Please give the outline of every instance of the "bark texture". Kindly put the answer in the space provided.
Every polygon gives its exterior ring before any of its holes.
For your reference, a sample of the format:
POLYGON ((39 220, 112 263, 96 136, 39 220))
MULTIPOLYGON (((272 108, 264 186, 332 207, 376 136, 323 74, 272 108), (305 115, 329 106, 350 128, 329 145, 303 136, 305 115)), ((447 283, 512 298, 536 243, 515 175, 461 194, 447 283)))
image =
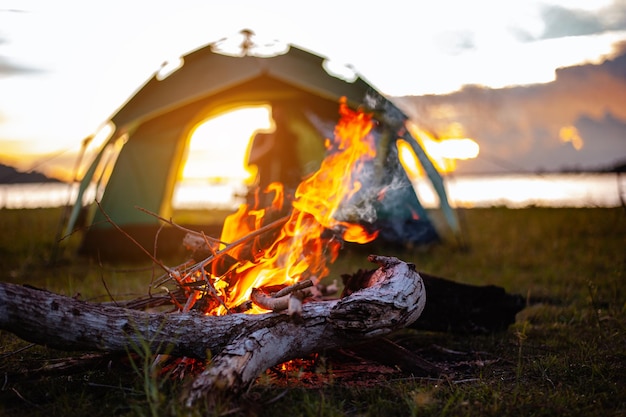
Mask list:
POLYGON ((0 283, 0 328, 14 333, 25 340, 64 350, 96 350, 114 353, 128 351, 140 343, 148 343, 152 352, 205 359, 209 350, 213 357, 211 364, 194 381, 185 400, 189 406, 215 389, 225 389, 236 393, 248 387, 265 369, 289 360, 327 349, 348 346, 385 335, 413 323, 423 311, 426 301, 423 281, 413 266, 395 258, 371 255, 369 259, 381 266, 368 278, 364 288, 338 300, 304 303, 300 315, 295 316, 284 313, 248 314, 234 314, 223 316, 207 316, 191 313, 149 313, 107 305, 88 303, 48 292, 12 284, 0 283))

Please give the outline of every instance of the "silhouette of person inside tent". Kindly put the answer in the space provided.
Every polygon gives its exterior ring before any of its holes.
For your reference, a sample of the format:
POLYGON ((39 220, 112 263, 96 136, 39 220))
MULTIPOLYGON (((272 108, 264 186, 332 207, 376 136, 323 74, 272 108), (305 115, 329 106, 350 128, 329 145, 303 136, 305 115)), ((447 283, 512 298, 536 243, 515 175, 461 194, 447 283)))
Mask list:
MULTIPOLYGON (((302 173, 297 150, 298 137, 290 127, 290 122, 288 113, 284 106, 277 104, 272 104, 272 118, 274 122, 274 129, 270 132, 257 132, 252 141, 248 158, 248 165, 257 165, 257 177, 254 189, 258 188, 261 194, 267 189, 268 185, 274 182, 279 182, 283 184, 286 196, 293 194, 301 180, 302 173)), ((261 206, 266 206, 265 201, 261 200, 261 206)), ((250 197, 254 198, 254 190, 253 190, 250 197)), ((273 196, 269 195, 268 203, 273 196)))

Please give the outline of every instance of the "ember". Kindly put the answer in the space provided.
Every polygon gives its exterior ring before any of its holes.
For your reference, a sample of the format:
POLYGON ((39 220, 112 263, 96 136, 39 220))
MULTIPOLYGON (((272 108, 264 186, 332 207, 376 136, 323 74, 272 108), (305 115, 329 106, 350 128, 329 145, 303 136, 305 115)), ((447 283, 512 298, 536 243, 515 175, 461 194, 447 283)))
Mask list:
MULTIPOLYGON (((181 310, 187 311, 206 296, 213 297, 213 302, 202 302, 204 313, 212 315, 222 315, 235 310, 240 311, 243 305, 248 307, 254 289, 276 286, 289 286, 304 280, 311 280, 314 286, 329 273, 327 264, 336 259, 343 241, 366 243, 376 238, 376 233, 369 233, 360 225, 338 220, 333 217, 341 203, 349 200, 362 186, 355 178, 365 162, 375 157, 375 149, 371 131, 374 123, 371 115, 350 109, 343 99, 340 104, 340 120, 335 129, 334 138, 325 140, 327 155, 318 171, 302 181, 297 188, 292 202, 284 193, 282 183, 272 183, 264 192, 273 196, 271 206, 265 207, 242 205, 239 210, 226 219, 220 239, 210 245, 214 254, 176 278, 186 290, 187 301, 181 310), (270 227, 272 221, 285 210, 289 213, 286 219, 279 221, 278 227, 270 227), (264 227, 269 228, 268 233, 255 235, 253 240, 250 235, 264 227), (230 245, 223 242, 238 242, 244 239, 246 244, 230 245)), ((256 303, 247 311, 253 314, 269 310, 256 303)))

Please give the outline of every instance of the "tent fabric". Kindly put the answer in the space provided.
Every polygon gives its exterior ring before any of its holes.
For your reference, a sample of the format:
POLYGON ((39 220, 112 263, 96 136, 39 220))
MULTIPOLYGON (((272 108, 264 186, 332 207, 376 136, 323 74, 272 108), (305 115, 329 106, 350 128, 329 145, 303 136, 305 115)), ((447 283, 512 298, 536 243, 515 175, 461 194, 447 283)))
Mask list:
MULTIPOLYGON (((293 46, 285 54, 268 57, 222 55, 213 51, 210 45, 182 57, 185 65, 162 80, 155 74, 110 119, 116 128, 102 148, 112 147, 121 137, 125 140, 102 192, 98 207, 84 203, 80 194, 75 204, 74 212, 67 225, 68 232, 76 228, 79 210, 88 210, 87 226, 80 253, 115 258, 141 253, 126 236, 114 230, 110 220, 123 229, 145 247, 153 248, 155 235, 160 225, 159 220, 137 209, 142 208, 166 218, 171 218, 174 186, 182 165, 190 134, 199 122, 227 110, 247 105, 280 103, 293 110, 294 118, 306 139, 324 141, 323 125, 333 126, 338 118, 339 101, 343 96, 353 109, 362 105, 367 94, 376 90, 360 78, 349 82, 331 75, 323 68, 324 58, 293 46)), ((398 244, 417 244, 437 240, 438 234, 416 195, 408 178, 398 162, 394 140, 379 142, 379 163, 386 167, 379 181, 395 181, 390 196, 377 205, 377 221, 365 225, 373 229, 380 229, 380 239, 398 244)), ((104 162, 97 156, 79 188, 83 191, 104 162)), ((199 225, 185 225, 216 234, 219 225, 199 225)), ((160 254, 171 249, 168 241, 159 245, 160 254)), ((169 230, 164 234, 172 234, 171 239, 178 239, 175 231, 169 230)), ((432 173, 432 164, 426 171, 432 173)))
POLYGON ((323 67, 324 58, 292 46, 286 54, 268 58, 251 56, 235 57, 212 52, 211 47, 207 46, 184 57, 184 66, 163 80, 159 80, 155 74, 112 118, 116 126, 122 126, 153 117, 191 102, 202 100, 211 97, 226 99, 230 97, 242 101, 267 100, 269 95, 282 93, 288 96, 298 91, 309 97, 316 97, 336 103, 339 97, 344 96, 354 105, 360 104, 364 93, 371 87, 360 78, 351 83, 329 75, 323 67), (272 81, 278 81, 291 88, 279 87, 272 81), (227 92, 226 97, 221 93, 227 92))

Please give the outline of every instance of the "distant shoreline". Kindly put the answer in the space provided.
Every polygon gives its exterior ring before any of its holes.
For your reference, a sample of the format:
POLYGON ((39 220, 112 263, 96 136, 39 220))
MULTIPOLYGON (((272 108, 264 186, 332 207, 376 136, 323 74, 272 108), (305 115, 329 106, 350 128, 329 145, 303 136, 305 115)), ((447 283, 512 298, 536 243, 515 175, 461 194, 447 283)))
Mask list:
POLYGON ((36 171, 24 172, 19 171, 13 167, 2 164, 0 164, 0 184, 19 184, 42 183, 63 183, 63 181, 49 177, 42 173, 36 171))
MULTIPOLYGON (((626 199, 626 176, 619 173, 594 173, 546 174, 466 175, 447 175, 446 187, 449 203, 458 208, 493 206, 504 206, 514 208, 521 208, 529 206, 564 207, 612 207, 623 206, 626 199)), ((0 208, 28 208, 58 206, 72 204, 77 195, 79 183, 50 182, 42 183, 0 184, 0 208)), ((172 204, 175 209, 189 209, 212 210, 218 208, 235 209, 239 204, 237 188, 221 184, 217 186, 202 182, 183 182, 178 183, 172 198, 172 204)), ((429 180, 417 180, 413 185, 420 202, 426 209, 439 207, 438 199, 429 180)), ((95 187, 88 187, 83 201, 92 201, 95 197, 95 187)))

